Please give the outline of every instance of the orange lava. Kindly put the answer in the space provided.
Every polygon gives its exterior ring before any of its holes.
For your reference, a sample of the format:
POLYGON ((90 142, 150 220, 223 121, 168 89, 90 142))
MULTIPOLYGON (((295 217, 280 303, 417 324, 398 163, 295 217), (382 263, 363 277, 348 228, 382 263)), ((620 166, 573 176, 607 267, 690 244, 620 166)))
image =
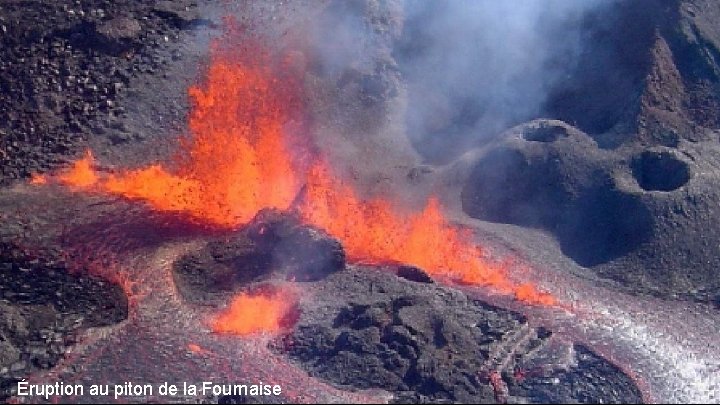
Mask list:
MULTIPOLYGON (((423 269, 433 276, 448 278, 460 283, 491 286, 498 291, 529 303, 552 305, 555 299, 529 284, 520 285, 510 280, 506 267, 486 259, 483 250, 471 241, 470 233, 453 226, 444 218, 438 199, 431 198, 422 211, 414 213, 397 213, 391 203, 383 199, 361 200, 352 188, 331 174, 330 167, 319 157, 309 157, 315 161, 308 169, 298 163, 310 155, 291 141, 285 125, 291 120, 301 87, 274 63, 270 63, 266 54, 247 45, 239 50, 221 48, 215 45, 205 81, 188 89, 193 105, 189 118, 189 135, 182 139, 180 155, 173 167, 157 164, 100 178, 92 169, 92 157, 90 153, 59 178, 63 183, 79 187, 97 185, 97 189, 130 198, 144 200, 158 210, 185 212, 204 222, 227 227, 235 227, 246 223, 261 209, 270 207, 282 210, 297 209, 306 222, 323 229, 341 241, 351 259, 379 263, 407 263, 423 269), (291 207, 303 184, 307 189, 298 206, 291 207)), ((235 300, 228 312, 216 320, 212 328, 219 332, 248 333, 277 330, 277 321, 288 307, 274 297, 241 295, 235 300)))
POLYGON ((210 356, 214 356, 214 353, 206 349, 205 349, 199 345, 194 343, 189 343, 187 346, 188 350, 197 355, 210 356))
POLYGON ((37 185, 43 185, 48 183, 48 179, 46 175, 36 173, 32 175, 30 180, 30 184, 37 185))
POLYGON ((547 293, 539 291, 536 287, 529 283, 525 283, 518 286, 514 287, 514 294, 516 299, 523 302, 548 306, 553 306, 558 305, 557 300, 551 295, 547 293))
POLYGON ((248 335, 261 333, 278 334, 287 328, 286 321, 292 314, 295 305, 291 302, 292 293, 275 291, 276 292, 248 293, 242 293, 235 297, 228 308, 212 320, 211 329, 217 333, 226 333, 240 335, 248 335))
POLYGON ((84 158, 74 162, 71 168, 66 172, 61 174, 59 177, 61 183, 79 188, 87 188, 96 184, 99 178, 92 166, 94 161, 92 154, 89 150, 86 153, 84 158))
POLYGON ((449 278, 461 283, 490 286, 503 293, 513 293, 517 299, 530 303, 553 305, 555 301, 552 296, 540 292, 529 284, 518 286, 510 282, 505 268, 484 258, 482 249, 470 240, 471 234, 449 224, 442 213, 438 200, 432 197, 421 212, 405 215, 395 212, 390 203, 381 199, 363 201, 359 199, 353 189, 331 176, 324 165, 318 165, 312 168, 308 177, 306 198, 300 210, 305 221, 323 229, 340 240, 351 259, 378 263, 393 262, 413 265, 423 269, 432 276, 449 278))
POLYGON ((299 189, 299 183, 284 141, 283 124, 288 119, 282 102, 285 98, 274 84, 275 78, 269 68, 250 67, 217 54, 211 64, 205 85, 189 88, 194 107, 189 117, 190 137, 184 141, 184 153, 177 170, 173 171, 160 165, 153 165, 146 168, 111 176, 104 185, 105 190, 130 198, 144 199, 158 210, 184 211, 204 220, 223 226, 232 226, 248 222, 260 209, 268 207, 287 209, 299 189))

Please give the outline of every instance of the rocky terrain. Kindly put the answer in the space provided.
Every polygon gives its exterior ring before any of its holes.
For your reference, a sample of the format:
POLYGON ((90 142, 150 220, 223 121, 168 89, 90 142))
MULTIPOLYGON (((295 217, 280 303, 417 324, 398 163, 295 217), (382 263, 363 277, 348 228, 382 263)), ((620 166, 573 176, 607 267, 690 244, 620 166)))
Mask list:
MULTIPOLYGON (((720 308, 720 194, 720 4, 710 0, 636 0, 593 8, 577 22, 581 51, 562 81, 552 83, 539 111, 514 117, 490 135, 466 136, 489 106, 471 101, 456 111, 433 110, 431 143, 407 134, 417 124, 403 115, 424 97, 409 81, 413 74, 410 55, 428 45, 419 14, 406 13, 415 2, 389 0, 257 3, 246 9, 208 1, 6 0, 0 8, 0 400, 10 397, 16 381, 54 368, 77 343, 76 335, 126 321, 132 312, 123 285, 88 271, 67 253, 81 245, 90 254, 106 249, 131 261, 176 240, 192 239, 199 245, 173 262, 169 281, 180 299, 167 319, 187 321, 194 313, 218 309, 235 293, 278 283, 295 283, 303 292, 293 329, 269 343, 270 351, 313 379, 345 392, 384 389, 395 402, 642 402, 649 399, 627 359, 611 359, 591 337, 577 342, 568 330, 547 328, 532 319, 533 310, 511 305, 491 304, 466 291, 433 281, 422 269, 401 265, 362 265, 349 261, 341 244, 321 230, 302 225, 294 215, 265 209, 250 225, 226 234, 196 226, 181 216, 153 216, 145 206, 104 196, 81 197, 54 187, 30 193, 25 186, 31 175, 61 168, 91 146, 104 170, 154 162, 173 153, 173 140, 186 129, 187 88, 202 72, 208 34, 218 26, 224 5, 275 34, 282 46, 299 48, 306 63, 307 108, 316 146, 366 194, 383 194, 410 205, 438 193, 455 220, 471 226, 498 249, 605 290, 644 305, 647 295, 668 303, 690 301, 703 313, 720 308)), ((153 328, 141 323, 150 318, 169 341, 174 324, 158 314, 139 314, 128 329, 140 334, 153 328)), ((675 323, 669 335, 691 340, 693 331, 675 323)), ((225 397, 208 399, 233 404, 255 399, 225 397)), ((652 380, 656 375, 641 368, 640 379, 652 380)), ((645 348, 646 340, 617 340, 645 348)), ((139 346, 156 344, 149 333, 139 346)), ((116 342, 107 347, 133 348, 116 342)), ((651 353, 662 358, 663 347, 651 353)))
MULTIPOLYGON (((181 57, 176 45, 183 33, 202 23, 197 12, 197 2, 137 1, 129 2, 95 1, 70 1, 54 2, 9 0, 0 4, 0 184, 6 185, 64 165, 93 143, 121 146, 145 141, 156 133, 137 130, 125 120, 134 103, 119 101, 137 97, 137 83, 147 77, 162 77, 162 67, 181 57)), ((9 224, 4 213, 0 213, 3 241, 0 245, 0 305, 2 309, 0 376, 0 399, 6 398, 12 385, 35 370, 52 368, 74 342, 74 334, 89 327, 105 326, 127 318, 127 300, 121 287, 96 277, 89 277, 64 258, 61 251, 27 246, 8 230, 17 223, 9 224)), ((158 127, 170 128, 179 124, 182 116, 176 109, 174 118, 156 121, 158 127)))
MULTIPOLYGON (((185 301, 205 305, 217 305, 237 291, 272 287, 274 282, 289 280, 296 282, 307 297, 324 297, 320 300, 310 298, 299 304, 299 318, 290 333, 277 339, 273 346, 279 354, 286 355, 308 370, 310 374, 349 390, 381 388, 394 394, 394 402, 404 403, 471 402, 485 403, 500 402, 640 403, 644 399, 633 381, 619 369, 585 347, 563 344, 553 339, 551 331, 530 326, 523 315, 489 305, 437 284, 419 269, 405 266, 378 267, 346 265, 342 245, 321 231, 302 226, 292 216, 264 210, 242 232, 211 241, 200 251, 181 257, 174 265, 174 279, 185 301), (298 243, 309 248, 297 250, 298 243)), ((231 397, 222 399, 226 403, 234 403, 231 397)))
POLYGON ((1 243, 0 248, 2 252, 0 280, 0 361, 0 400, 6 399, 15 383, 35 371, 52 368, 63 357, 67 348, 75 343, 75 333, 90 327, 102 327, 124 320, 128 313, 126 295, 119 286, 95 277, 72 275, 61 259, 48 254, 33 254, 9 243, 1 243))
POLYGON ((3 2, 0 12, 0 42, 2 46, 0 61, 0 168, 0 182, 4 184, 55 168, 71 159, 87 147, 90 138, 98 138, 110 144, 121 144, 146 138, 146 133, 133 131, 127 122, 129 103, 119 103, 118 98, 126 96, 131 82, 144 75, 162 75, 162 66, 180 57, 173 45, 184 31, 203 23, 197 13, 197 1, 133 1, 129 2, 97 1, 9 1, 3 2))
POLYGON ((339 295, 320 308, 303 312, 294 332, 287 337, 289 355, 309 369, 312 374, 346 387, 363 388, 382 388, 397 394, 394 401, 402 403, 464 403, 521 402, 543 403, 550 402, 573 403, 639 403, 644 400, 634 382, 616 367, 582 346, 556 348, 548 330, 530 327, 523 315, 491 306, 433 284, 404 280, 383 269, 353 269, 333 276, 313 288, 325 296, 339 295))

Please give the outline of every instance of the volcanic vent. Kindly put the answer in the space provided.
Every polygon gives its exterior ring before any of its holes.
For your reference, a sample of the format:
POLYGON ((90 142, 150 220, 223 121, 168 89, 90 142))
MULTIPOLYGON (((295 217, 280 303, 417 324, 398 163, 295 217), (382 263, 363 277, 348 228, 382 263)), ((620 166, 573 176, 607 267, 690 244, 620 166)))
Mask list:
MULTIPOLYGON (((597 151, 591 138, 567 124, 543 119, 513 129, 484 151, 473 151, 447 167, 396 164, 399 175, 416 188, 351 170, 366 161, 339 165, 337 156, 376 156, 373 149, 344 150, 335 157, 327 151, 344 145, 327 134, 358 116, 392 115, 393 98, 403 96, 387 49, 398 22, 390 3, 329 6, 308 7, 306 18, 337 26, 329 16, 347 12, 376 42, 359 44, 379 49, 383 57, 366 64, 323 66, 322 49, 308 47, 292 29, 274 36, 272 28, 256 29, 276 15, 243 10, 259 21, 225 19, 226 33, 212 41, 202 76, 188 91, 191 111, 171 158, 120 167, 102 148, 94 147, 63 170, 38 176, 0 196, 3 217, 21 224, 7 235, 28 244, 58 248, 72 267, 120 284, 128 297, 128 319, 110 327, 86 330, 62 362, 33 380, 161 383, 208 380, 226 382, 255 380, 284 386, 281 401, 507 401, 640 402, 663 390, 654 369, 676 376, 647 344, 664 326, 649 323, 647 335, 634 333, 636 301, 572 275, 565 255, 586 266, 603 265, 646 243, 655 224, 642 203, 647 196, 669 195, 692 185, 692 167, 679 155, 662 153, 624 160, 627 178, 618 182, 609 166, 594 172, 591 158, 581 180, 546 188, 533 180, 572 172, 558 156, 568 150, 597 151), (563 260, 554 261, 555 246, 534 243, 534 232, 507 245, 502 238, 518 230, 474 220, 461 212, 457 195, 470 215, 496 222, 512 222, 559 232, 563 260), (583 232, 605 216, 619 217, 630 208, 637 217, 602 228, 587 238, 583 232), (650 174, 658 166, 670 171, 686 166, 688 175, 665 183, 650 174), (613 235, 636 231, 630 245, 616 241, 613 235), (563 204, 534 217, 533 205, 563 204), (506 186, 509 178, 519 194, 493 192, 506 186), (568 208, 579 220, 562 222, 562 208, 568 208), (329 123, 321 120, 348 107, 345 115, 329 123), (363 187, 373 182, 397 187, 393 190, 363 187), (608 205, 608 212, 588 214, 595 205, 608 205), (486 175, 496 164, 504 169, 493 178, 486 175), (530 269, 528 256, 548 269, 530 269), (318 112, 327 100, 337 108, 318 112), (503 153, 488 154, 498 144, 503 153), (362 94, 355 104, 349 94, 362 94)), ((387 123, 377 118, 373 125, 353 127, 347 132, 376 130, 387 123)), ((235 402, 249 399, 214 395, 211 400, 235 402)), ((687 381, 686 374, 671 382, 687 381)))
POLYGON ((354 261, 406 263, 425 269, 429 274, 468 284, 486 285, 532 303, 553 304, 553 298, 536 290, 532 285, 511 280, 502 264, 492 262, 473 241, 469 232, 452 226, 445 218, 437 198, 431 196, 423 209, 417 213, 404 212, 383 198, 361 199, 351 185, 336 176, 324 157, 313 147, 303 124, 299 74, 291 55, 276 55, 265 49, 257 38, 245 37, 231 26, 224 38, 213 42, 210 67, 202 84, 188 90, 194 105, 189 118, 190 135, 182 138, 179 154, 171 167, 157 163, 144 168, 104 175, 95 170, 90 152, 56 180, 74 189, 108 193, 144 201, 157 210, 187 214, 197 222, 230 229, 246 223, 263 207, 293 211, 305 222, 324 230, 342 242, 354 261), (232 47, 236 42, 245 44, 241 51, 232 47))
MULTIPOLYGON (((322 302, 321 297, 308 298, 309 288, 301 285, 321 282, 332 273, 347 273, 348 262, 383 269, 411 279, 431 281, 425 274, 445 282, 485 286, 496 292, 536 305, 555 305, 555 298, 512 275, 513 263, 493 258, 473 241, 472 232, 452 225, 445 217, 438 198, 431 197, 421 211, 413 212, 379 196, 364 200, 349 182, 338 177, 326 159, 312 146, 303 114, 300 80, 302 73, 289 55, 269 51, 258 38, 243 33, 231 23, 224 37, 214 41, 205 79, 188 91, 193 105, 188 121, 189 133, 181 138, 177 155, 172 161, 129 170, 109 170, 99 167, 91 150, 61 173, 34 177, 30 183, 39 192, 60 192, 59 184, 72 193, 63 198, 102 200, 113 194, 127 200, 96 209, 88 209, 57 236, 65 251, 96 274, 122 282, 130 298, 131 317, 112 336, 89 335, 68 366, 81 365, 87 373, 105 366, 124 367, 121 358, 134 353, 142 358, 149 356, 144 344, 133 348, 115 343, 123 336, 150 343, 161 335, 168 337, 177 322, 193 333, 176 333, 172 352, 153 354, 159 364, 167 364, 167 355, 183 348, 200 357, 215 356, 234 340, 223 335, 250 336, 249 345, 260 335, 289 333, 309 303, 322 302), (180 253, 180 257, 170 269, 164 263, 180 253), (199 237, 207 239, 196 249, 197 242, 181 245, 199 237), (145 201, 146 209, 131 202, 135 200, 145 201)), ((275 378, 256 369, 244 371, 252 375, 266 375, 267 381, 288 377, 287 386, 299 371, 280 360, 275 378)), ((228 378, 243 372, 213 361, 217 370, 194 370, 228 378)), ((57 379, 70 378, 73 368, 62 365, 49 375, 57 379)), ((486 380, 473 377, 474 394, 488 395, 486 380)), ((509 366, 499 365, 488 371, 500 372, 509 366)), ((174 374, 178 381, 190 377, 174 374)), ((100 374, 109 378, 113 373, 105 371, 100 374)), ((392 392, 404 388, 387 386, 392 392)))

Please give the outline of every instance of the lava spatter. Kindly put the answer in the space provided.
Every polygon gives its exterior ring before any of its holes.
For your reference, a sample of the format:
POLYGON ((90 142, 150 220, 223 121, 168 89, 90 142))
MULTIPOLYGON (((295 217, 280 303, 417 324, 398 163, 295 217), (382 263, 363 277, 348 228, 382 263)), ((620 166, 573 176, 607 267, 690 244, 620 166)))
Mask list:
POLYGON ((36 173, 32 175, 30 180, 29 183, 35 185, 43 185, 48 183, 48 177, 42 174, 36 173))
POLYGON ((278 334, 293 324, 292 319, 297 311, 293 290, 286 289, 272 291, 262 291, 253 293, 243 292, 236 296, 225 310, 212 320, 212 330, 217 333, 225 333, 239 335, 250 335, 263 333, 268 334, 278 334))
POLYGON ((61 174, 58 178, 60 182, 66 185, 78 188, 87 188, 96 184, 100 178, 93 167, 94 161, 92 153, 88 150, 83 158, 74 162, 69 170, 61 174))
POLYGON ((110 176, 103 184, 105 191, 131 198, 144 200, 158 210, 187 212, 197 218, 217 225, 230 227, 248 222, 261 208, 287 209, 298 191, 300 182, 283 138, 283 125, 289 115, 282 100, 287 99, 282 86, 273 85, 276 79, 270 67, 248 66, 222 54, 215 54, 203 85, 191 87, 189 91, 193 106, 189 119, 190 136, 183 139, 181 157, 174 170, 162 165, 155 165, 110 176))
POLYGON ((509 277, 507 267, 488 259, 483 249, 473 242, 470 233, 451 225, 444 216, 439 201, 431 197, 422 211, 406 214, 398 212, 389 200, 379 198, 364 200, 358 198, 353 188, 332 174, 332 169, 321 156, 311 153, 307 133, 304 147, 285 128, 303 110, 297 106, 302 87, 290 68, 285 67, 260 46, 249 40, 240 51, 215 41, 205 81, 188 89, 193 108, 189 115, 189 134, 181 139, 179 156, 172 165, 154 164, 143 168, 102 176, 93 169, 91 154, 75 163, 70 171, 59 178, 62 183, 82 188, 89 187, 131 199, 143 200, 157 210, 187 213, 200 222, 226 228, 234 228, 247 223, 263 208, 296 209, 305 222, 323 229, 341 241, 352 260, 380 263, 403 263, 421 267, 431 275, 467 284, 488 286, 501 293, 513 295, 519 300, 532 304, 553 305, 556 301, 530 284, 519 285, 509 277))

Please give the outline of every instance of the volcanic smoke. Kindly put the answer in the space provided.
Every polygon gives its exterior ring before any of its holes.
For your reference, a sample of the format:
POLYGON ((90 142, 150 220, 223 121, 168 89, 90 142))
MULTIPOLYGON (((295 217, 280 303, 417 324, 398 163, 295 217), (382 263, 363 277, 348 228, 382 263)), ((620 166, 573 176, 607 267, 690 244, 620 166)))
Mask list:
MULTIPOLYGON (((412 214, 397 213, 390 201, 379 198, 365 201, 358 197, 353 188, 334 175, 323 158, 312 154, 307 146, 298 146, 287 126, 297 112, 301 91, 299 75, 284 63, 275 63, 261 47, 249 46, 238 51, 214 42, 206 80, 188 90, 193 105, 189 117, 189 136, 181 138, 180 153, 173 165, 154 164, 144 168, 102 176, 93 169, 91 152, 58 177, 61 183, 80 189, 100 191, 145 201, 157 210, 185 212, 199 221, 222 227, 233 228, 247 223, 263 208, 297 210, 306 223, 325 230, 341 241, 352 260, 376 263, 402 263, 417 266, 430 274, 466 284, 489 286, 500 292, 532 304, 554 305, 556 299, 528 284, 519 285, 508 278, 508 269, 483 257, 483 250, 472 241, 469 233, 448 223, 436 198, 431 198, 423 210, 412 214), (294 203, 304 185, 303 200, 294 203)), ((240 295, 233 303, 227 316, 237 312, 233 308, 268 308, 256 298, 240 295)), ((213 327, 219 331, 232 330, 231 321, 221 317, 213 327)))

